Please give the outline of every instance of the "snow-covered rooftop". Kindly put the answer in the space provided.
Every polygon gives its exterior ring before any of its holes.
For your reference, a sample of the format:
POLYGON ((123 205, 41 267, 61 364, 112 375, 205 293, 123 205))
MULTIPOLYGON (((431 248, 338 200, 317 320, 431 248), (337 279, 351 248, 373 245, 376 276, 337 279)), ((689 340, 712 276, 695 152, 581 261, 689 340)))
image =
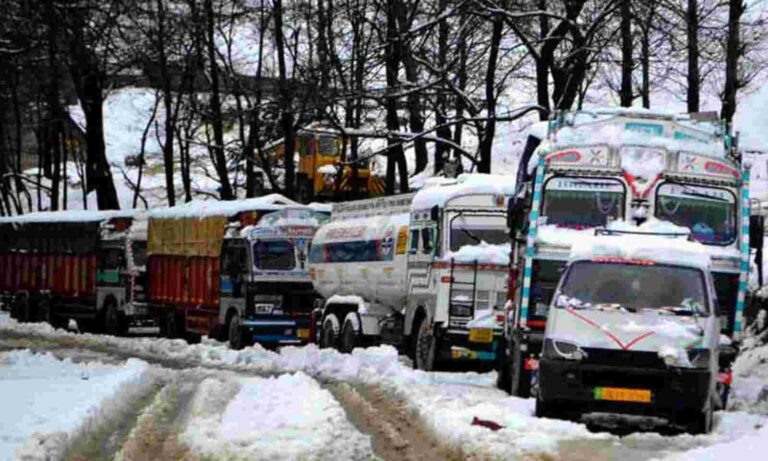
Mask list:
POLYGON ((241 200, 228 201, 204 200, 193 201, 174 207, 160 208, 149 211, 150 218, 163 219, 201 218, 215 216, 232 216, 244 211, 259 210, 279 210, 287 206, 301 206, 300 204, 279 194, 272 194, 261 197, 241 200))
POLYGON ((4 217, 0 218, 0 223, 36 223, 91 222, 104 221, 114 218, 130 218, 135 216, 134 210, 112 211, 82 210, 66 210, 64 211, 42 212, 32 213, 10 217, 4 217))
POLYGON ((463 174, 454 180, 442 179, 427 182, 424 188, 415 195, 412 204, 412 210, 426 210, 435 206, 444 207, 448 201, 459 196, 473 194, 514 195, 516 177, 511 175, 473 174, 463 174))

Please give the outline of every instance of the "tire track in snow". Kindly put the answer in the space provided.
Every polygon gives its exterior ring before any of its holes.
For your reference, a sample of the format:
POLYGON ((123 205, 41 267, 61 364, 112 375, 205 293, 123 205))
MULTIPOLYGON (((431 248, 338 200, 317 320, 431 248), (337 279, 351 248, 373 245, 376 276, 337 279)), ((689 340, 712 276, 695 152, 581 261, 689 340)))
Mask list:
POLYGON ((351 423, 361 432, 371 436, 375 454, 382 459, 389 460, 421 461, 426 460, 455 460, 468 459, 461 452, 447 447, 443 444, 424 426, 419 417, 408 408, 407 403, 379 386, 357 384, 336 383, 325 385, 346 412, 351 423))

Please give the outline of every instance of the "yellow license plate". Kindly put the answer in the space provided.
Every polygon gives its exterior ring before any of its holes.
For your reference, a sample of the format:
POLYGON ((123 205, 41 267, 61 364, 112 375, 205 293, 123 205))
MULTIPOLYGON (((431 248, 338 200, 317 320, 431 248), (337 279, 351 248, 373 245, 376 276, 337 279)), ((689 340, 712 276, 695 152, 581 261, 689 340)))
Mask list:
POLYGON ((493 330, 484 328, 473 328, 469 330, 469 342, 487 343, 491 343, 493 340, 493 330))
POLYGON ((642 389, 615 388, 605 387, 598 387, 594 389, 594 396, 596 400, 620 401, 631 402, 650 403, 652 395, 650 390, 642 389))
POLYGON ((297 337, 300 339, 308 339, 309 337, 310 330, 308 329, 298 329, 297 332, 297 337))

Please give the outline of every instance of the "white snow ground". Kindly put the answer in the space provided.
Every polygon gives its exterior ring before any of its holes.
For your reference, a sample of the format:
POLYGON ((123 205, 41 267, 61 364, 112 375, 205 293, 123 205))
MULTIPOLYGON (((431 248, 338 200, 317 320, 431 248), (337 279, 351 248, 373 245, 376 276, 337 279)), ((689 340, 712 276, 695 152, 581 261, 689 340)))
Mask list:
MULTIPOLYGON (((548 455, 567 460, 572 446, 577 443, 581 450, 607 450, 609 459, 637 460, 670 457, 674 459, 720 459, 719 453, 727 452, 741 461, 762 459, 768 447, 768 418, 763 414, 746 413, 760 409, 746 400, 752 398, 739 387, 753 377, 762 378, 768 366, 759 360, 751 362, 752 367, 763 371, 737 374, 734 392, 743 411, 718 412, 714 433, 702 436, 663 436, 652 433, 640 433, 621 438, 607 433, 592 433, 582 424, 533 417, 533 401, 508 396, 494 387, 495 374, 459 373, 430 373, 414 370, 401 362, 392 347, 381 347, 358 350, 346 355, 312 346, 286 348, 276 354, 256 346, 233 352, 220 343, 208 340, 199 345, 153 338, 118 338, 94 335, 77 335, 40 324, 21 324, 0 315, 0 330, 52 338, 79 338, 87 343, 153 358, 182 360, 192 366, 222 366, 233 369, 290 373, 274 379, 248 378, 232 383, 224 380, 208 382, 198 393, 199 398, 214 398, 218 395, 235 396, 221 401, 196 402, 193 421, 185 434, 187 442, 194 440, 198 449, 248 454, 276 449, 272 453, 309 453, 338 432, 323 431, 307 436, 309 430, 322 428, 339 429, 346 435, 353 434, 347 453, 362 453, 367 447, 364 436, 349 430, 339 406, 313 379, 380 385, 392 390, 407 402, 439 439, 468 453, 499 459, 513 459, 522 455, 548 455), (475 417, 497 423, 504 427, 496 432, 471 424, 475 417), (255 433, 268 434, 265 439, 257 439, 255 433)), ((345 460, 345 454, 328 454, 345 460)))
POLYGON ((2 401, 0 412, 0 461, 21 458, 22 454, 33 455, 37 452, 60 449, 55 444, 67 441, 61 434, 73 434, 85 420, 98 412, 100 405, 127 385, 137 383, 148 365, 143 361, 132 359, 119 366, 96 363, 74 363, 70 360, 59 360, 49 353, 38 354, 25 350, 0 353, 0 394, 2 401), (47 446, 24 446, 25 442, 36 433, 51 434, 47 446))
POLYGON ((329 391, 322 389, 315 380, 300 372, 293 374, 286 374, 273 378, 241 378, 234 382, 211 378, 203 382, 195 399, 192 410, 193 416, 187 427, 184 437, 188 445, 203 454, 222 459, 272 460, 325 459, 363 459, 372 456, 371 438, 362 434, 347 420, 345 412, 329 391), (215 401, 230 394, 233 386, 239 389, 231 400, 223 405, 215 401))

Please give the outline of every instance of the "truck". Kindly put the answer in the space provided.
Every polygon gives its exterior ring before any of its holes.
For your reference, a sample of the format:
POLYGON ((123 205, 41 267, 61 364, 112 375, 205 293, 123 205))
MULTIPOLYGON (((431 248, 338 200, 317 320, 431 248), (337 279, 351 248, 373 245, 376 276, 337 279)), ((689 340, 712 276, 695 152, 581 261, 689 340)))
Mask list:
POLYGON ((485 175, 464 175, 423 189, 417 193, 334 204, 331 220, 317 231, 310 252, 310 273, 315 289, 323 297, 316 313, 319 346, 349 352, 354 348, 378 344, 389 344, 410 355, 418 369, 429 370, 449 361, 461 361, 492 367, 497 356, 507 290, 509 248, 506 244, 506 205, 509 199, 508 178, 485 175))
POLYGON ((716 389, 719 369, 720 322, 709 253, 703 244, 689 240, 690 230, 661 222, 661 230, 652 220, 640 226, 608 226, 574 244, 550 305, 539 364, 536 403, 536 416, 578 419, 587 413, 621 413, 657 419, 657 423, 676 426, 693 434, 707 433, 712 429, 714 408, 722 406, 716 389))
POLYGON ((59 211, 33 213, 0 219, 0 265, 3 269, 0 279, 0 292, 5 304, 11 307, 11 316, 20 321, 44 321, 58 327, 66 326, 69 319, 75 319, 80 330, 113 334, 124 334, 132 324, 145 325, 151 320, 143 297, 145 292, 146 274, 144 259, 146 244, 146 223, 141 212, 125 211, 59 211))
MULTIPOLYGON (((357 192, 360 197, 374 197, 383 195, 385 188, 383 178, 374 175, 367 160, 357 161, 357 173, 353 175, 352 165, 341 166, 342 158, 343 141, 338 131, 321 122, 317 122, 297 131, 295 138, 294 151, 298 160, 296 175, 296 189, 299 202, 308 203, 314 200, 331 200, 335 199, 338 169, 343 167, 340 189, 346 195, 355 189, 353 181, 357 181, 357 192)), ((266 146, 263 150, 265 156, 272 165, 285 161, 285 148, 283 139, 266 146)), ((257 159, 256 164, 260 165, 261 161, 257 159)))
POLYGON ((160 326, 161 336, 198 341, 204 335, 228 341, 232 348, 238 349, 254 342, 270 347, 307 343, 311 335, 311 314, 316 296, 309 278, 308 257, 309 245, 319 224, 328 217, 326 213, 296 203, 278 194, 263 197, 227 202, 191 202, 181 206, 155 210, 149 213, 148 268, 150 277, 148 301, 160 326))
POLYGON ((510 291, 505 318, 503 356, 499 363, 498 386, 518 396, 528 397, 537 393, 537 375, 552 298, 569 257, 572 245, 612 222, 621 221, 638 224, 651 220, 665 221, 689 230, 691 238, 701 243, 711 258, 710 272, 714 285, 721 333, 733 341, 719 346, 718 391, 724 406, 731 380, 730 367, 736 355, 743 328, 750 250, 762 247, 763 218, 749 216, 749 163, 741 161, 736 141, 720 123, 695 114, 673 115, 633 109, 601 109, 592 111, 563 112, 530 137, 520 161, 515 196, 510 202, 508 216, 512 250, 509 279, 510 291))

